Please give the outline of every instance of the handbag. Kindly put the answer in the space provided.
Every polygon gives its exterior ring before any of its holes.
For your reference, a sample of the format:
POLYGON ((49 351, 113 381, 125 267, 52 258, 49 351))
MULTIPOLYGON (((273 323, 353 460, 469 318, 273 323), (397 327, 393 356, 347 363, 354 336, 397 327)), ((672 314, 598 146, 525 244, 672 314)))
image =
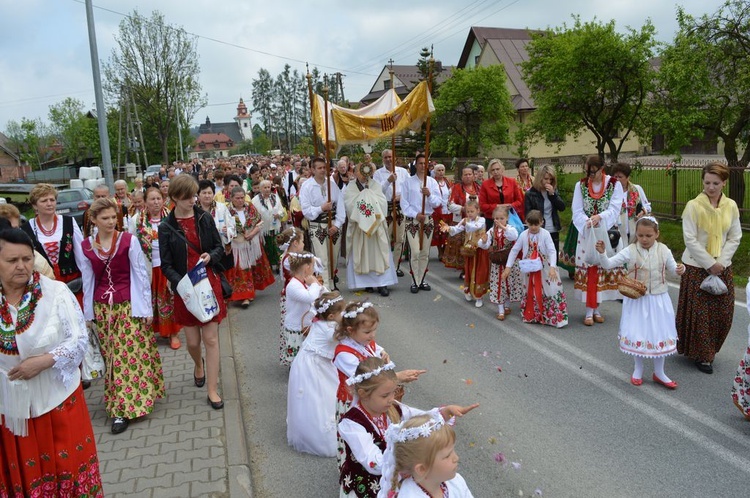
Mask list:
POLYGON ((90 326, 87 326, 88 340, 87 348, 84 354, 81 367, 81 375, 83 380, 91 380, 104 377, 106 370, 105 363, 101 351, 100 341, 93 322, 90 326))
POLYGON ((184 277, 179 281, 176 290, 184 302, 187 309, 202 323, 206 323, 219 314, 220 310, 218 301, 208 279, 207 269, 203 261, 199 261, 197 265, 188 271, 184 277))
POLYGON ((621 238, 621 234, 618 228, 616 227, 607 230, 607 234, 610 244, 613 249, 617 247, 621 238))
MULTIPOLYGON (((219 263, 215 265, 215 272, 219 277, 222 290, 222 296, 225 301, 231 299, 233 292, 233 288, 224 274, 225 271, 234 267, 234 260, 233 255, 231 252, 227 255, 225 250, 219 263), (227 264, 232 266, 225 266, 225 259, 227 264)), ((174 232, 177 236, 199 254, 203 252, 202 250, 186 239, 186 237, 179 231, 167 223, 163 224, 174 232)))
POLYGON ((542 270, 542 260, 539 258, 534 258, 532 259, 520 259, 518 262, 520 271, 523 273, 531 273, 542 270))

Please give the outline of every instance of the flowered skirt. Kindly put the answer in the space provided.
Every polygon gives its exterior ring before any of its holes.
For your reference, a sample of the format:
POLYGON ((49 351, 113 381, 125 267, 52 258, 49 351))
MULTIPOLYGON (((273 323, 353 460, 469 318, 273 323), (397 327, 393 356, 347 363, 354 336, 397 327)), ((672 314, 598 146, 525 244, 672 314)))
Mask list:
POLYGON ((155 400, 165 396, 165 386, 163 376, 161 359, 157 349, 155 334, 138 319, 131 316, 131 303, 125 302, 111 305, 98 302, 94 302, 94 312, 104 360, 107 367, 104 396, 106 413, 111 417, 120 417, 132 419, 152 413, 155 400))
POLYGON ((711 362, 719 351, 730 331, 733 318, 735 294, 733 279, 732 266, 727 267, 719 276, 726 285, 728 290, 728 294, 717 296, 706 292, 700 289, 701 282, 708 276, 708 272, 702 268, 689 265, 685 265, 686 269, 681 279, 676 317, 676 325, 678 337, 677 349, 679 353, 697 361, 706 362, 711 362))
POLYGON ((554 280, 549 278, 550 267, 546 258, 543 256, 543 269, 539 272, 526 274, 523 287, 522 310, 522 315, 524 323, 536 323, 561 328, 568 324, 568 313, 566 296, 559 276, 554 280), (533 277, 536 285, 541 281, 541 307, 539 301, 539 293, 529 296, 530 281, 533 277))
POLYGON ((276 231, 273 230, 264 235, 264 247, 267 257, 268 261, 271 266, 276 266, 279 264, 281 255, 278 246, 276 242, 276 231))
POLYGON ((252 268, 243 270, 237 264, 234 267, 225 271, 225 275, 229 283, 233 290, 232 295, 229 301, 235 301, 254 300, 256 295, 252 268))
POLYGON ((151 287, 152 293, 152 298, 154 307, 153 330, 158 333, 161 337, 169 337, 178 333, 181 327, 175 320, 174 311, 174 296, 167 286, 168 282, 166 278, 159 267, 152 267, 152 283, 151 287))
POLYGON ((637 299, 623 298, 622 314, 618 338, 621 351, 627 354, 644 357, 661 357, 674 354, 677 349, 677 336, 674 310, 668 291, 660 294, 648 294, 637 299))
POLYGON ((750 420, 750 346, 749 344, 744 355, 740 362, 733 382, 732 393, 732 398, 734 403, 742 412, 746 419, 750 420))
POLYGON ((524 292, 524 280, 517 263, 514 264, 508 277, 503 283, 501 276, 502 272, 505 268, 505 265, 490 264, 489 291, 490 301, 494 304, 504 304, 510 302, 521 302, 524 292))
POLYGON ((446 241, 442 261, 447 268, 460 269, 464 269, 465 262, 463 257, 460 253, 460 248, 464 245, 465 237, 464 231, 453 236, 449 236, 446 241))
POLYGON ((570 273, 574 272, 576 268, 576 264, 575 260, 578 240, 578 230, 572 223, 568 228, 567 234, 563 246, 559 252, 558 257, 557 266, 562 267, 570 273))
POLYGON ((305 339, 301 330, 294 330, 284 327, 280 343, 280 350, 279 354, 280 364, 284 366, 290 366, 305 339))
POLYGON ((261 249, 261 256, 252 267, 253 283, 255 290, 263 290, 275 283, 275 278, 268 258, 264 249, 261 249))
MULTIPOLYGON (((340 471, 346 459, 346 446, 345 442, 337 432, 337 450, 336 454, 338 467, 339 471, 340 471)), ((335 419, 337 425, 343 415, 348 412, 351 407, 352 401, 351 399, 345 401, 337 397, 335 419)))
POLYGON ((279 328, 280 332, 279 341, 279 360, 281 365, 285 366, 289 366, 291 364, 286 362, 286 330, 284 325, 285 321, 286 309, 286 297, 283 292, 280 297, 280 321, 279 328))
MULTIPOLYGON (((449 237, 448 232, 443 232, 439 229, 434 232, 431 244, 432 247, 444 247, 449 237)), ((442 221, 451 226, 453 218, 453 214, 449 212, 450 213, 445 214, 442 212, 442 208, 437 208, 433 213, 433 218, 437 226, 439 227, 439 222, 442 221)))
POLYGON ((0 497, 104 497, 94 436, 89 414, 81 386, 76 389, 62 404, 43 415, 29 420, 27 437, 14 436, 6 427, 0 427, 0 497))

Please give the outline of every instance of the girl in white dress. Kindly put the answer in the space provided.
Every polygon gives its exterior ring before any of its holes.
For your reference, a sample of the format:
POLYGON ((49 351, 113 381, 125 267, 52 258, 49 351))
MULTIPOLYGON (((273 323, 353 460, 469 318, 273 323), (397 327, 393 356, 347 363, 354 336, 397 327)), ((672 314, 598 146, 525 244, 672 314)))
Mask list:
POLYGON ((283 278, 283 286, 280 295, 280 327, 279 358, 280 364, 284 366, 289 366, 291 360, 288 360, 287 353, 287 346, 285 325, 286 305, 286 286, 293 277, 290 270, 289 259, 289 254, 304 252, 304 232, 296 227, 292 227, 287 229, 277 236, 277 242, 283 253, 280 264, 283 278))
POLYGON ((333 338, 336 328, 340 322, 345 305, 338 291, 323 293, 315 302, 316 317, 311 326, 310 331, 291 366, 288 387, 287 412, 287 441, 295 450, 326 457, 336 457, 336 393, 339 382, 336 368, 332 362, 335 348, 338 342, 333 338))
POLYGON ((528 227, 519 237, 510 252, 506 268, 503 272, 503 278, 507 278, 519 254, 521 258, 518 266, 525 272, 526 277, 523 294, 523 306, 522 311, 523 321, 527 323, 539 323, 560 328, 568 324, 567 300, 557 270, 557 253, 550 233, 541 226, 543 222, 543 214, 537 210, 532 210, 525 216, 528 227))
MULTIPOLYGON (((519 296, 514 300, 519 301, 523 284, 518 266, 512 267, 507 279, 501 278, 506 266, 502 264, 498 264, 490 262, 489 291, 490 301, 498 307, 496 318, 502 321, 511 313, 511 296, 519 296)), ((508 224, 509 210, 506 205, 497 205, 493 211, 493 227, 488 230, 485 242, 480 242, 478 246, 487 251, 491 248, 510 249, 518 238, 518 233, 515 227, 508 224)))
POLYGON ((284 336, 286 349, 282 351, 283 357, 283 364, 290 365, 297 353, 305 338, 305 329, 311 325, 315 312, 313 306, 314 301, 322 294, 323 287, 313 274, 315 265, 314 254, 307 252, 290 254, 290 270, 293 276, 285 287, 286 301, 286 308, 284 328, 286 332, 284 336))
POLYGON ((654 364, 653 381, 670 389, 677 389, 677 383, 671 380, 664 372, 665 357, 676 353, 677 339, 674 310, 668 292, 666 272, 682 276, 685 270, 684 264, 677 264, 667 245, 657 242, 659 233, 657 220, 650 216, 644 216, 637 221, 635 228, 637 241, 610 258, 603 254, 605 250, 603 241, 598 242, 596 246, 602 268, 615 268, 627 264, 630 277, 646 285, 646 295, 636 299, 624 296, 619 336, 620 351, 635 356, 635 366, 631 379, 632 385, 639 386, 643 383, 643 358, 653 358, 654 364))
MULTIPOLYGON (((377 357, 371 357, 360 361, 355 374, 346 381, 356 396, 351 408, 342 416, 338 426, 340 436, 345 441, 345 459, 340 471, 340 497, 375 498, 378 494, 380 478, 383 470, 383 454, 386 449, 385 433, 390 425, 428 412, 409 407, 395 400, 399 380, 394 370, 396 365, 377 357)), ((455 416, 462 416, 479 405, 476 404, 464 407, 449 405, 429 411, 431 418, 448 419, 455 416)))
MULTIPOLYGON (((738 407, 746 419, 750 421, 750 336, 748 342, 748 346, 744 355, 739 364, 733 383, 732 391, 731 392, 734 404, 738 407)), ((750 283, 747 284, 746 291, 746 305, 750 313, 750 283)), ((750 335, 750 324, 747 331, 750 335)))
POLYGON ((412 418, 402 423, 391 425, 386 432, 386 451, 383 458, 383 470, 378 497, 421 498, 428 496, 448 496, 452 498, 472 498, 473 496, 462 476, 457 473, 459 458, 455 451, 455 433, 452 426, 453 419, 446 422, 440 417, 421 415, 412 418))

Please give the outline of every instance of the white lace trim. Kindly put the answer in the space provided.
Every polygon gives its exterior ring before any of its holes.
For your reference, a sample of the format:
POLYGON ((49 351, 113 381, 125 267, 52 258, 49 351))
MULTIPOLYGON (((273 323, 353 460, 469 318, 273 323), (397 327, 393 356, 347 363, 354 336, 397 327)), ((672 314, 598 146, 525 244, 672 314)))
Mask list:
POLYGON ((76 304, 65 301, 74 301, 72 294, 67 300, 63 295, 62 299, 58 298, 56 305, 59 320, 65 336, 65 340, 50 352, 55 362, 53 366, 57 378, 62 382, 66 389, 70 388, 72 384, 78 377, 77 372, 89 343, 84 318, 79 309, 73 311, 74 318, 76 323, 71 323, 64 307, 73 305, 78 308, 76 304), (75 328, 79 330, 75 334, 75 328))

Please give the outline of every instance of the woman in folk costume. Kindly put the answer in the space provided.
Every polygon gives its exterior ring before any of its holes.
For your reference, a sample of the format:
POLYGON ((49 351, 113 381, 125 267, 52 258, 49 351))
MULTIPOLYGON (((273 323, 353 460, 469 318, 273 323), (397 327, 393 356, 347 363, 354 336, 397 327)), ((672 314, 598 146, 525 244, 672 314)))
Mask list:
MULTIPOLYGON (((448 210, 452 215, 452 222, 448 225, 454 225, 462 220, 466 215, 464 208, 467 202, 471 200, 478 201, 479 187, 475 182, 474 170, 467 166, 461 170, 461 176, 460 181, 456 181, 452 187, 448 203, 448 210)), ((460 249, 463 244, 465 233, 461 232, 453 236, 448 238, 443 256, 443 262, 447 268, 453 268, 463 270, 464 266, 464 260, 460 253, 460 249)))
POLYGON ((232 249, 235 264, 233 268, 227 272, 227 278, 233 288, 232 301, 242 301, 242 307, 246 308, 255 297, 255 291, 264 289, 274 282, 273 274, 260 241, 260 232, 263 226, 260 216, 251 203, 245 202, 245 190, 238 186, 231 191, 231 203, 229 207, 229 213, 234 218, 237 236, 232 240, 232 249))
POLYGON ((135 236, 143 252, 151 273, 151 289, 154 311, 153 330, 158 333, 161 337, 170 338, 170 345, 172 349, 179 349, 181 345, 178 335, 181 327, 174 319, 174 297, 167 284, 167 280, 161 270, 161 260, 159 251, 158 226, 168 213, 164 205, 164 200, 162 192, 155 188, 149 188, 146 194, 146 207, 130 219, 130 233, 135 236))
MULTIPOLYGON (((434 178, 437 182, 442 200, 442 205, 436 209, 433 215, 436 222, 444 222, 451 226, 453 218, 453 214, 448 209, 448 202, 450 198, 452 186, 451 182, 445 176, 445 164, 436 164, 433 169, 434 178)), ((448 234, 439 229, 433 236, 431 245, 438 248, 438 259, 442 261, 446 243, 448 239, 448 234)))
MULTIPOLYGON (((533 210, 525 215, 528 229, 521 233, 509 255, 506 269, 502 273, 507 278, 519 253, 521 254, 524 261, 528 261, 533 268, 525 267, 531 271, 526 272, 526 283, 524 295, 523 320, 528 323, 539 323, 560 328, 568 324, 567 304, 565 294, 556 267, 557 255, 552 238, 549 232, 541 227, 543 220, 543 216, 540 211, 533 210), (539 261, 534 263, 530 261, 539 261)), ((525 265, 520 268, 524 269, 525 265)))
MULTIPOLYGON (((750 324, 748 330, 749 337, 748 340, 748 346, 744 355, 740 362, 733 382, 732 393, 732 398, 734 403, 743 414, 746 419, 750 421, 750 324)), ((749 313, 750 311, 750 282, 746 287, 746 305, 749 313)))
POLYGON ((107 373, 105 379, 105 401, 107 415, 113 418, 111 432, 116 435, 127 429, 130 420, 147 415, 153 411, 155 401, 165 395, 165 389, 161 359, 157 349, 155 337, 150 328, 153 316, 153 307, 151 297, 151 286, 142 249, 128 232, 119 232, 115 229, 119 207, 112 199, 98 199, 89 208, 92 219, 98 229, 97 235, 88 237, 81 245, 84 295, 84 316, 88 321, 96 320, 103 356, 107 365, 107 373))
POLYGON ((52 280, 33 271, 34 251, 31 239, 19 229, 2 229, 0 233, 0 366, 0 496, 7 497, 39 496, 70 497, 74 496, 103 497, 95 437, 81 384, 80 365, 88 345, 88 336, 82 314, 75 298, 64 283, 52 280))
POLYGON ((465 207, 467 217, 461 220, 457 225, 450 227, 443 222, 440 228, 441 232, 447 232, 452 236, 461 232, 465 232, 465 242, 462 249, 465 261, 464 274, 464 294, 467 301, 475 300, 475 305, 478 309, 483 305, 483 295, 488 291, 489 271, 489 260, 487 252, 479 245, 489 240, 485 228, 485 220, 480 214, 478 201, 468 201, 465 207))
POLYGON ((396 284, 398 280, 388 237, 386 218, 388 213, 387 201, 382 191, 381 185, 372 178, 372 166, 368 163, 362 163, 357 169, 357 178, 347 185, 343 193, 348 223, 346 236, 347 258, 347 285, 349 289, 377 288, 381 296, 389 296, 388 286, 396 284))
POLYGON ((222 267, 226 270, 233 266, 233 262, 230 259, 230 264, 224 264, 227 258, 233 258, 231 250, 231 241, 236 235, 236 226, 234 219, 226 205, 215 201, 215 188, 214 183, 209 180, 200 180, 198 186, 198 205, 202 210, 211 215, 218 231, 222 243, 225 249, 225 253, 222 259, 222 267))
POLYGON ((280 254, 279 249, 276 243, 276 235, 281 232, 282 220, 286 216, 286 212, 278 195, 272 191, 272 182, 269 180, 262 180, 259 185, 260 194, 252 198, 252 203, 256 210, 260 215, 263 223, 261 231, 264 241, 264 248, 266 255, 273 270, 277 272, 280 259, 280 254))
POLYGON ((651 206, 641 186, 630 182, 629 178, 632 170, 630 165, 626 163, 617 163, 611 169, 610 174, 621 183, 625 198, 619 220, 619 228, 624 245, 635 243, 636 239, 635 227, 637 220, 651 212, 651 206))
MULTIPOLYGON (((614 178, 604 173, 603 162, 599 156, 594 155, 587 157, 586 166, 587 177, 576 183, 572 205, 573 220, 562 252, 570 255, 571 249, 575 255, 575 276, 574 291, 575 297, 586 304, 586 313, 583 324, 587 326, 605 322, 598 310, 598 306, 602 301, 622 299, 618 289, 618 282, 621 276, 625 275, 625 270, 621 267, 604 269, 597 265, 585 262, 585 243, 588 237, 595 237, 594 228, 608 230, 617 224, 624 198, 621 184, 614 178), (575 237, 576 242, 571 246, 571 237, 575 237)), ((621 239, 618 247, 623 247, 621 239)), ((597 254, 588 257, 598 258, 597 254)))

